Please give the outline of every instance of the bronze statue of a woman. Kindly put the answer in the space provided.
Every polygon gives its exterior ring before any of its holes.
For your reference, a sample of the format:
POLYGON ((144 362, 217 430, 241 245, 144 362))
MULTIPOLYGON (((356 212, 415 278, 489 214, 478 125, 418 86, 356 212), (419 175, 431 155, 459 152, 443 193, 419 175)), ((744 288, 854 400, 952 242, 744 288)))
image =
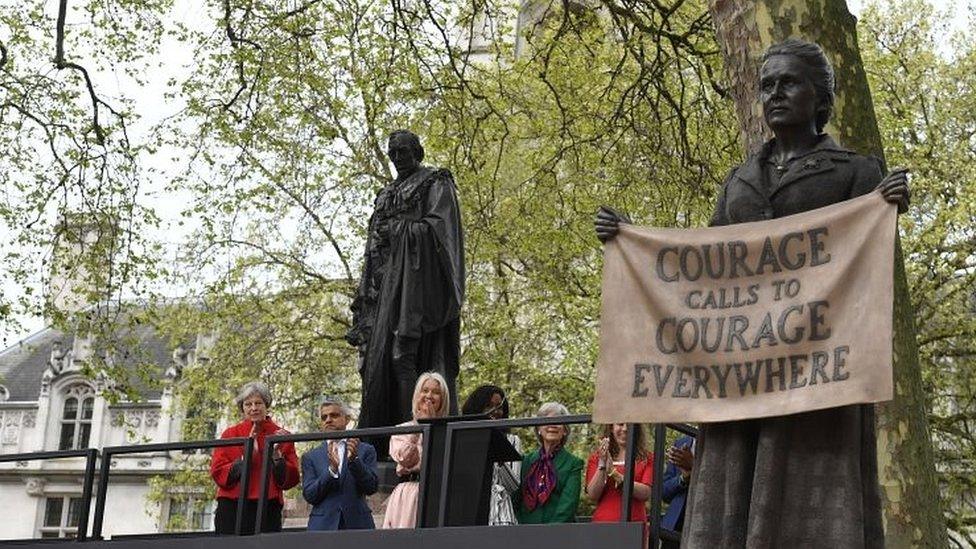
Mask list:
MULTIPOLYGON (((699 437, 681 547, 824 547, 841 548, 884 547, 877 467, 874 405, 854 405, 806 413, 750 420, 704 424, 699 437)), ((883 179, 880 161, 844 149, 822 131, 831 114, 834 96, 834 73, 820 46, 793 38, 769 48, 764 54, 760 74, 760 96, 765 122, 776 136, 729 174, 723 185, 710 225, 718 226, 777 218, 826 206, 880 189, 886 201, 898 204, 900 213, 906 210, 910 194, 905 170, 896 170, 883 179)), ((604 242, 616 234, 619 223, 628 221, 609 209, 601 209, 595 220, 596 235, 604 242)))

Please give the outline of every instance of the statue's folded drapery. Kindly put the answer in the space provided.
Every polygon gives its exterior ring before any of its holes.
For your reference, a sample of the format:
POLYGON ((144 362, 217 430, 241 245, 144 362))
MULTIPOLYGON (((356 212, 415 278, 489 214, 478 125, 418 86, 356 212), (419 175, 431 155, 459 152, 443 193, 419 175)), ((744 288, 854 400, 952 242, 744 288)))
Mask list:
POLYGON ((449 170, 422 167, 404 181, 392 183, 379 193, 370 223, 364 268, 353 307, 354 323, 346 338, 361 349, 362 407, 358 427, 394 425, 412 419, 411 398, 415 380, 420 372, 431 370, 441 373, 448 381, 451 399, 450 410, 453 415, 457 409, 454 382, 458 373, 459 351, 459 315, 464 293, 463 237, 455 183, 449 170))

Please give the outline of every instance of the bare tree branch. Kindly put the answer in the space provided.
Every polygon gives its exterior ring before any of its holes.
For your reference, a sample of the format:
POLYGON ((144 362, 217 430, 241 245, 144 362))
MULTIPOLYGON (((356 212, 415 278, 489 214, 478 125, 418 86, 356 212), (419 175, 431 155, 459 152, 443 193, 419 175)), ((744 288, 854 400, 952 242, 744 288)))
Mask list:
POLYGON ((99 120, 99 104, 103 103, 98 97, 95 91, 93 83, 87 69, 76 63, 66 61, 64 47, 67 0, 60 0, 59 5, 59 12, 56 27, 56 47, 55 64, 58 69, 70 69, 75 70, 81 73, 83 77, 92 103, 93 113, 93 129, 96 135, 96 142, 100 145, 105 145, 105 131, 99 120))

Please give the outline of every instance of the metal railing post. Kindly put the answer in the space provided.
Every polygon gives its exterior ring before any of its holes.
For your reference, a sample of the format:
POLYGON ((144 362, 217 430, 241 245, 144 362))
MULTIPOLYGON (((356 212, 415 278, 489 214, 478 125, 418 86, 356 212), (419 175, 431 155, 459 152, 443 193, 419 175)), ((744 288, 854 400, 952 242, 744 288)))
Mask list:
POLYGON ((449 488, 451 464, 453 457, 453 441, 455 429, 453 424, 448 424, 446 427, 443 467, 441 478, 440 492, 438 504, 437 527, 444 527, 446 522, 449 488))
POLYGON ((250 470, 254 445, 254 439, 249 437, 244 441, 244 450, 242 472, 242 477, 239 484, 240 490, 238 501, 234 531, 235 535, 245 535, 242 531, 243 525, 243 520, 250 482, 250 470))
MULTIPOLYGON (((625 453, 625 470, 622 489, 622 507, 620 522, 625 522, 629 521, 631 511, 633 494, 636 453, 637 430, 642 427, 638 424, 628 424, 628 435, 625 453)), ((613 467, 612 462, 606 467, 613 467)))
POLYGON ((650 522, 651 526, 650 539, 650 549, 655 549, 660 545, 661 525, 661 514, 664 474, 666 431, 665 424, 654 424, 654 467, 651 502, 651 513, 650 522))
POLYGON ((86 452, 86 462, 85 473, 83 478, 82 499, 82 507, 79 514, 79 521, 77 537, 77 541, 86 541, 88 537, 88 528, 90 511, 95 473, 96 461, 99 454, 98 450, 94 448, 89 448, 86 452))
POLYGON ((423 524, 423 519, 426 502, 425 488, 431 474, 430 437, 430 424, 423 424, 424 430, 422 433, 422 461, 420 469, 418 504, 416 522, 417 528, 423 524))
POLYGON ((260 472, 260 491, 258 495, 257 507, 255 517, 255 532, 259 533, 263 531, 263 523, 267 498, 267 492, 270 480, 270 471, 273 458, 274 441, 269 441, 265 439, 265 447, 260 472))
POLYGON ((96 540, 102 540, 103 521, 110 470, 113 455, 110 448, 103 449, 100 465, 95 510, 93 519, 92 534, 91 539, 96 540))

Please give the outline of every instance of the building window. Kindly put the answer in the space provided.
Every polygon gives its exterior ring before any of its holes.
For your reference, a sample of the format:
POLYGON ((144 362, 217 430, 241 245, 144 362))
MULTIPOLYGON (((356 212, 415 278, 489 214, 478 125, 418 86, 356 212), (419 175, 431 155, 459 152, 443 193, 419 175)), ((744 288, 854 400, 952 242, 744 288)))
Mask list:
POLYGON ((68 389, 65 399, 61 422, 59 445, 59 450, 88 449, 94 408, 94 397, 90 388, 86 385, 75 385, 68 389))
MULTIPOLYGON (((220 438, 220 433, 217 429, 217 422, 207 416, 206 411, 202 405, 191 405, 187 408, 182 421, 182 440, 210 440, 220 438)), ((209 454, 212 449, 202 448, 197 449, 186 449, 181 452, 186 455, 197 454, 209 454)), ((220 412, 215 412, 213 415, 220 412)))
POLYGON ((166 528, 167 532, 205 531, 213 529, 213 514, 215 506, 213 500, 194 496, 182 496, 170 499, 166 528))
POLYGON ((40 532, 40 538, 75 538, 77 535, 82 504, 82 499, 78 497, 66 496, 46 497, 44 518, 40 532))

